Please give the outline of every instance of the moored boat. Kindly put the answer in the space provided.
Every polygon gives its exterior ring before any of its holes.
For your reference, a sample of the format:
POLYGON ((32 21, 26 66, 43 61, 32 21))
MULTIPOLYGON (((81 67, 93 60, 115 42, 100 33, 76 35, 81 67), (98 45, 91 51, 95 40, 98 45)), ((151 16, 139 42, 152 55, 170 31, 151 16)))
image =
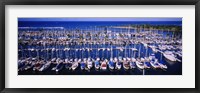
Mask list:
POLYGON ((43 71, 49 68, 51 64, 51 61, 47 61, 39 70, 39 71, 43 71))
POLYGON ((100 59, 98 57, 97 59, 94 64, 95 64, 95 68, 97 71, 100 67, 100 61, 99 63, 100 59))
POLYGON ((63 60, 59 60, 59 62, 56 67, 55 71, 57 72, 61 70, 62 70, 64 64, 63 63, 64 61, 63 60))
POLYGON ((112 70, 114 69, 114 65, 115 65, 112 58, 111 58, 109 62, 108 63, 109 69, 112 70))
POLYGON ((87 68, 90 69, 93 67, 93 63, 91 59, 92 58, 88 58, 87 63, 87 68))
POLYGON ((73 63, 72 61, 72 68, 71 66, 72 70, 76 70, 76 69, 78 66, 78 59, 75 59, 73 63))
POLYGON ((163 54, 163 55, 166 59, 168 61, 172 62, 176 62, 176 58, 174 54, 172 53, 174 52, 169 51, 165 51, 163 54))
POLYGON ((135 58, 131 58, 130 65, 130 69, 132 69, 136 68, 136 62, 135 64, 136 60, 135 58))
POLYGON ((140 61, 142 60, 139 58, 137 58, 136 62, 136 66, 140 69, 144 69, 144 63, 140 61))
POLYGON ((122 66, 122 60, 119 56, 119 59, 116 63, 115 69, 120 70, 122 66))
POLYGON ((131 61, 126 59, 126 58, 123 58, 123 67, 126 71, 127 70, 130 68, 129 61, 131 61))
POLYGON ((102 70, 106 70, 107 68, 107 59, 105 59, 101 64, 101 68, 102 70))

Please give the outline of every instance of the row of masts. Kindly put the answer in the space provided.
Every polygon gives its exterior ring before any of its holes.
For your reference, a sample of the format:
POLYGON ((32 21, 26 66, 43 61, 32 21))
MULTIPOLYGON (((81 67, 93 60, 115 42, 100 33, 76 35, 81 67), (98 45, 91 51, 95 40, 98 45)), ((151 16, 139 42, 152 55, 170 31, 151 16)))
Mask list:
MULTIPOLYGON (((37 58, 40 58, 40 55, 41 51, 47 51, 41 55, 46 55, 45 59, 49 59, 48 54, 49 56, 49 51, 50 49, 52 53, 51 55, 52 57, 55 50, 57 57, 61 57, 57 55, 62 55, 63 50, 66 54, 67 51, 70 55, 75 54, 74 57, 75 58, 79 55, 81 55, 76 53, 77 51, 81 51, 81 53, 82 59, 85 52, 85 51, 90 52, 87 54, 91 55, 92 51, 96 51, 96 57, 98 57, 100 53, 99 54, 100 50, 110 52, 111 57, 113 57, 113 50, 116 50, 116 52, 125 52, 124 55, 131 53, 133 51, 137 51, 136 44, 141 44, 142 42, 151 43, 157 42, 158 40, 163 41, 161 40, 169 41, 173 41, 173 39, 168 37, 163 39, 160 34, 158 34, 153 31, 137 32, 133 32, 132 33, 131 28, 130 26, 124 29, 127 31, 120 30, 122 31, 117 32, 106 29, 106 31, 88 31, 76 30, 69 32, 65 30, 59 31, 40 31, 36 32, 32 31, 24 32, 26 31, 19 32, 19 51, 23 54, 21 54, 22 58, 26 57, 23 53, 28 50, 30 55, 31 54, 30 52, 35 51, 37 52, 37 58), (31 46, 28 48, 23 46, 31 46), (148 36, 148 38, 145 37, 148 36)), ((171 42, 171 44, 174 43, 178 43, 176 42, 171 42)), ((139 58, 140 57, 140 53, 138 53, 139 58)), ((102 53, 103 57, 104 53, 102 53)), ((27 56, 30 57, 31 55, 27 56)))

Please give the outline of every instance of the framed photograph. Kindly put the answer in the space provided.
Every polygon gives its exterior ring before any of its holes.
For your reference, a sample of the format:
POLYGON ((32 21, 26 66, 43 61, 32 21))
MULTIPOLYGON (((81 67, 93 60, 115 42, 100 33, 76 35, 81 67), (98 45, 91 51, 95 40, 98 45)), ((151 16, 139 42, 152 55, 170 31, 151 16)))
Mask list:
POLYGON ((199 72, 198 53, 198 35, 200 18, 199 17, 200 4, 199 0, 170 0, 166 1, 150 0, 137 0, 131 1, 109 0, 105 1, 99 0, 94 1, 90 0, 79 1, 63 0, 56 1, 52 0, 48 1, 43 0, 39 1, 10 0, 8 1, 1 1, 1 19, 0 23, 1 31, 1 79, 1 89, 2 93, 10 93, 37 92, 98 92, 102 91, 107 92, 150 92, 150 90, 156 92, 199 92, 199 72), (78 90, 73 88, 82 88, 78 90))

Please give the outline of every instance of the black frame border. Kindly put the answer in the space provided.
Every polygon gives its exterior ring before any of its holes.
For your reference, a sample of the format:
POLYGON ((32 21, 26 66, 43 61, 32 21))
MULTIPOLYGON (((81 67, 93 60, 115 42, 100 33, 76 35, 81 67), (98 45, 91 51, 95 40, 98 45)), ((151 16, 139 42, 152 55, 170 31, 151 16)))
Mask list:
POLYGON ((30 93, 36 93, 34 92, 41 93, 63 93, 67 92, 72 93, 85 92, 91 93, 95 92, 100 93, 102 92, 107 93, 113 92, 118 93, 123 93, 121 92, 130 93, 134 92, 137 93, 148 93, 146 92, 153 93, 161 93, 159 92, 168 93, 198 93, 200 92, 200 88, 199 84, 200 84, 199 80, 200 76, 200 64, 197 62, 200 61, 198 57, 200 51, 199 47, 200 43, 198 42, 200 39, 199 35, 200 35, 199 30, 200 32, 200 0, 149 0, 100 0, 31 0, 0 0, 0 62, 0 92, 3 93, 25 93, 29 92, 30 93), (119 88, 115 89, 105 88, 106 89, 98 88, 93 89, 85 88, 87 89, 79 88, 80 89, 72 88, 18 88, 5 88, 5 6, 8 5, 195 5, 195 49, 196 47, 195 54, 195 88, 151 88, 153 89, 147 88, 119 88))

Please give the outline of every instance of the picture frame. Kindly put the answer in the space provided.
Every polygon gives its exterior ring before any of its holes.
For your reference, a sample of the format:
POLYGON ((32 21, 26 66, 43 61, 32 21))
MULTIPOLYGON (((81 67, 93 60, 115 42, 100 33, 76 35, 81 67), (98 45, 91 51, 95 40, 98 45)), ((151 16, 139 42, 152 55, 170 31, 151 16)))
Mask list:
POLYGON ((0 53, 0 61, 1 59, 0 65, 1 67, 0 72, 0 83, 1 81, 0 87, 0 91, 3 93, 25 93, 30 92, 51 93, 58 93, 69 92, 73 93, 80 92, 91 92, 89 93, 96 92, 103 92, 107 93, 112 92, 119 93, 123 92, 127 93, 134 92, 139 93, 143 92, 148 93, 148 92, 157 93, 164 92, 162 93, 167 93, 171 92, 175 93, 179 93, 183 92, 188 93, 198 93, 200 88, 199 87, 199 79, 200 75, 199 71, 200 65, 198 62, 199 60, 198 56, 200 51, 198 48, 199 47, 199 43, 198 42, 200 38, 198 37, 200 29, 200 2, 199 0, 167 0, 163 1, 157 0, 122 0, 124 1, 118 0, 83 0, 85 1, 77 0, 42 0, 38 1, 16 0, 8 0, 6 1, 1 1, 0 14, 1 14, 0 25, 1 30, 0 35, 1 33, 0 48, 1 52, 0 53), (80 88, 82 89, 65 88, 67 89, 59 88, 50 88, 52 89, 46 88, 5 88, 5 61, 5 48, 6 50, 5 43, 6 42, 5 35, 5 6, 7 5, 195 5, 195 49, 196 47, 195 56, 195 83, 195 88, 183 88, 185 89, 179 88, 155 88, 151 89, 147 88, 138 89, 134 88, 135 89, 129 88, 121 88, 113 89, 107 88, 103 89, 99 88, 95 89, 86 89, 80 88))

